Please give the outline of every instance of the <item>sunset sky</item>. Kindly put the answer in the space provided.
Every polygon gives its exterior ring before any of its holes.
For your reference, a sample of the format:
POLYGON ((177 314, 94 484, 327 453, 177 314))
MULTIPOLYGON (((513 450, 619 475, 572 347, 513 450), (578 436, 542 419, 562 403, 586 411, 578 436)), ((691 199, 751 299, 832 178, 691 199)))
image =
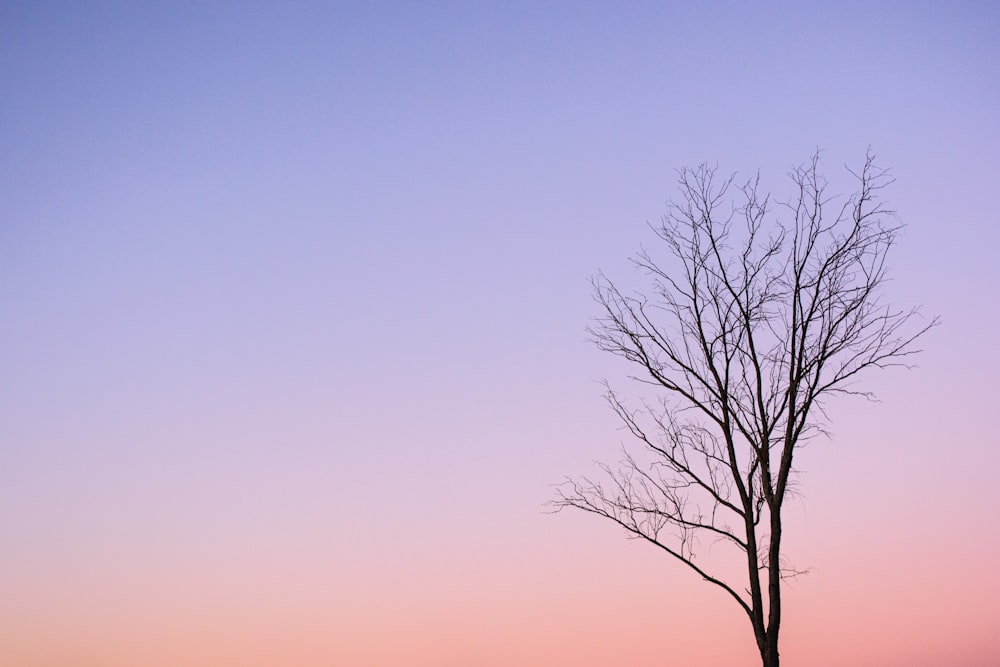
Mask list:
POLYGON ((586 278, 598 270, 631 281, 627 258, 642 245, 656 247, 646 222, 658 220, 675 190, 675 169, 705 161, 762 180, 780 196, 788 171, 820 148, 826 171, 839 191, 870 145, 897 180, 885 195, 908 228, 892 255, 887 300, 940 318, 913 370, 890 370, 861 380, 881 402, 847 398, 830 405, 832 437, 801 450, 800 496, 787 506, 786 554, 811 572, 786 589, 783 662, 806 667, 984 667, 1000 665, 1000 437, 997 431, 1000 322, 1000 3, 468 2, 398 3, 0 2, 0 667, 726 667, 758 661, 749 622, 727 596, 610 524, 578 513, 546 514, 554 483, 616 459, 626 436, 601 399, 600 378, 621 381, 629 370, 587 343, 585 329, 596 311, 586 278))

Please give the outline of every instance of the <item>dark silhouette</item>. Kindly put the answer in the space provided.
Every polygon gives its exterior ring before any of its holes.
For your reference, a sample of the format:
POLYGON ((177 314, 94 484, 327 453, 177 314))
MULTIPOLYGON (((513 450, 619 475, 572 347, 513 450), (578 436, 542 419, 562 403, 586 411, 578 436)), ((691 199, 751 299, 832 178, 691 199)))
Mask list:
POLYGON ((800 574, 782 558, 782 509, 794 479, 793 460, 798 446, 825 429, 824 400, 838 394, 871 395, 855 388, 854 381, 870 369, 906 364, 917 339, 936 323, 911 327, 916 310, 896 310, 880 301, 886 277, 885 259, 901 227, 894 213, 880 202, 879 193, 893 181, 869 151, 857 178, 857 190, 848 197, 829 197, 818 154, 789 174, 796 190, 790 201, 776 206, 759 189, 759 176, 740 186, 706 165, 679 171, 680 195, 654 230, 666 252, 664 260, 644 249, 634 259, 635 266, 650 279, 648 295, 625 293, 602 273, 591 281, 602 312, 589 332, 600 349, 622 357, 639 368, 632 379, 658 392, 655 400, 642 400, 635 406, 608 387, 607 400, 630 433, 642 444, 642 454, 625 453, 619 468, 602 465, 602 479, 568 480, 559 486, 554 508, 573 507, 612 520, 634 537, 649 541, 727 593, 749 617, 764 667, 778 667, 782 579, 800 574), (706 541, 738 558, 747 575, 738 582, 695 559, 706 541))

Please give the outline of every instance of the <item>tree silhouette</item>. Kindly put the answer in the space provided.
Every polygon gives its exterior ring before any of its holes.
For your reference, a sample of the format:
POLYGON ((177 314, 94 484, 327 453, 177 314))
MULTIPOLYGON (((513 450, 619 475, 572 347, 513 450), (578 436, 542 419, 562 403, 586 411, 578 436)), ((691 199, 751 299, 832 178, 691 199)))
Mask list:
POLYGON ((642 249, 632 261, 651 283, 647 295, 625 292, 602 273, 591 281, 601 312, 589 332, 600 349, 626 359, 637 372, 631 379, 656 392, 655 400, 626 401, 606 383, 608 403, 640 446, 640 456, 626 449, 619 467, 602 466, 600 478, 567 479, 558 489, 554 509, 575 508, 609 519, 636 537, 652 543, 725 592, 740 606, 750 621, 764 667, 778 667, 782 580, 799 573, 782 558, 782 510, 794 480, 795 451, 809 438, 825 431, 824 400, 838 394, 872 395, 856 388, 855 381, 871 369, 905 365, 917 339, 937 322, 914 326, 915 309, 898 310, 882 302, 887 256, 901 228, 896 215, 879 200, 882 190, 894 181, 869 151, 856 177, 857 190, 847 197, 828 196, 818 151, 807 163, 788 172, 796 192, 789 201, 775 205, 770 195, 761 193, 759 176, 741 185, 706 165, 679 170, 679 195, 655 230, 665 258, 642 249), (707 542, 733 551, 747 570, 738 582, 695 560, 707 542))

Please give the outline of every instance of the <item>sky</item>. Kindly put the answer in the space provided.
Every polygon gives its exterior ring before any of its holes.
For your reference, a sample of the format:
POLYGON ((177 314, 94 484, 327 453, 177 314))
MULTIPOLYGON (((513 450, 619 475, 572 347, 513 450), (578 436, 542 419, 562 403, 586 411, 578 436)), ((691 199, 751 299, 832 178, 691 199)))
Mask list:
POLYGON ((622 380, 629 370, 588 343, 585 328, 597 313, 586 278, 599 270, 630 281, 629 255, 654 241, 647 224, 663 215, 680 167, 704 162, 761 179, 780 195, 789 170, 819 149, 833 185, 849 187, 845 165, 858 165, 870 145, 897 180, 885 195, 907 228, 892 256, 887 299, 940 318, 914 368, 866 377, 879 402, 845 399, 830 406, 831 436, 800 451, 801 496, 788 506, 785 534, 789 558, 812 571, 785 589, 782 655, 789 665, 913 667, 1000 665, 1000 485, 1000 438, 996 431, 998 214, 994 195, 1000 170, 1000 7, 993 3, 613 3, 609 2, 235 3, 1 2, 0 15, 0 666, 247 666, 441 667, 735 665, 756 661, 751 628, 733 601, 683 568, 592 516, 545 511, 555 483, 616 459, 627 438, 601 399, 600 379, 622 380))

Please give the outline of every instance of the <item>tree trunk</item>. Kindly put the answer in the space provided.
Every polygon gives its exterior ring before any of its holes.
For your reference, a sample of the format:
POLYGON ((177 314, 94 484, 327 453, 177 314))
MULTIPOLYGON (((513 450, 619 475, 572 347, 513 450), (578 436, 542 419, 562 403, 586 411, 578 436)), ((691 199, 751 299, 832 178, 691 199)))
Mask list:
POLYGON ((768 560, 768 620, 762 657, 763 667, 779 667, 779 660, 778 643, 781 620, 781 586, 780 549, 782 533, 782 527, 779 504, 779 509, 771 514, 770 529, 771 527, 768 560))
POLYGON ((757 636, 757 644, 761 658, 763 667, 779 667, 779 658, 777 637, 777 633, 765 631, 762 636, 757 636))
POLYGON ((765 642, 764 650, 762 654, 762 663, 763 667, 779 667, 779 657, 776 636, 772 639, 770 632, 769 635, 765 642))

